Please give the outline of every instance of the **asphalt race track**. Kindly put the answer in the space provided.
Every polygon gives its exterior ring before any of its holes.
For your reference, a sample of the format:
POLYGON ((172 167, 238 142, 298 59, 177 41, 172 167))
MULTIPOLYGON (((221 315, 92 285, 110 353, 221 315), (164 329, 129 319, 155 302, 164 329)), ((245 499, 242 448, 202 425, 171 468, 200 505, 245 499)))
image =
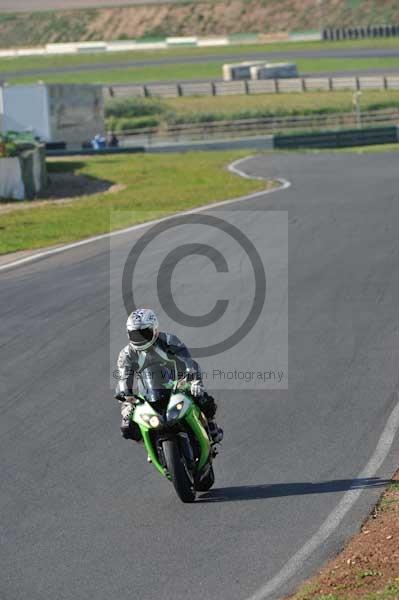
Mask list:
MULTIPOLYGON (((1 272, 1 321, 0 522, 2 575, 0 589, 1 600, 93 600, 119 599, 164 600, 247 600, 272 579, 323 525, 350 488, 363 493, 342 519, 336 519, 330 537, 294 568, 288 580, 282 578, 268 598, 280 598, 339 549, 345 540, 357 529, 399 462, 399 441, 397 437, 378 472, 359 477, 375 450, 388 419, 398 402, 399 327, 398 154, 271 154, 249 160, 242 166, 248 174, 287 178, 291 188, 229 205, 238 215, 243 209, 289 211, 289 390, 242 393, 218 393, 219 419, 225 429, 225 440, 216 464, 216 489, 201 496, 195 505, 182 505, 169 485, 146 463, 144 450, 120 438, 118 408, 109 390, 109 282, 118 285, 109 269, 109 241, 102 240, 1 272)), ((188 302, 198 302, 218 284, 216 271, 205 287, 187 287, 188 302)), ((141 232, 134 232, 114 238, 121 253, 141 232)), ((262 234, 253 215, 253 242, 262 245, 262 234)), ((184 241, 184 231, 176 237, 176 246, 184 241)), ((120 341, 125 316, 120 312, 120 341)))

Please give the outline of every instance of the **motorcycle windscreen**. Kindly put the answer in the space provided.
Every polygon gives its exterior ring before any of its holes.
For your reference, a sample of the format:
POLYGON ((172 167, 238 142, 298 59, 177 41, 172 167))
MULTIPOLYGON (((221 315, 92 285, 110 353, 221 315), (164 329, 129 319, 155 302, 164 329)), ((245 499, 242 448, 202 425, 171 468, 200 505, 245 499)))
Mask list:
POLYGON ((173 370, 166 365, 157 363, 150 365, 138 373, 138 392, 142 395, 151 403, 163 402, 168 403, 171 395, 172 387, 174 376, 173 370))

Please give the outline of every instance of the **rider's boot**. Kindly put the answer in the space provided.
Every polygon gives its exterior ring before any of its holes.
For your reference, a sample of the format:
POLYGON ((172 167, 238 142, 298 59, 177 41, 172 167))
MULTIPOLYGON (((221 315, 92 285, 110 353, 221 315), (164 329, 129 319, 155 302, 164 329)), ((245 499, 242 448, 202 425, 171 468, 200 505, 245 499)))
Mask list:
POLYGON ((213 442, 214 443, 218 443, 222 441, 224 434, 223 429, 218 426, 215 419, 208 419, 208 426, 210 435, 213 442))

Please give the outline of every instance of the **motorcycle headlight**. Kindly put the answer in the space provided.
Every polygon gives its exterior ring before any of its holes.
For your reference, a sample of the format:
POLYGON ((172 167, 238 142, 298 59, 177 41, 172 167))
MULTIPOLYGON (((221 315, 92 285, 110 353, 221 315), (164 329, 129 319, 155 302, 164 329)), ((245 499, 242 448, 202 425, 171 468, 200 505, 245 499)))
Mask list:
POLYGON ((149 423, 151 427, 155 428, 159 426, 160 424, 160 420, 158 416, 154 415, 155 416, 151 416, 150 420, 149 418, 149 423))
POLYGON ((167 415, 168 420, 172 421, 178 419, 182 410, 184 407, 184 402, 177 402, 172 408, 168 410, 167 415))
POLYGON ((157 415, 153 415, 143 414, 142 416, 142 420, 147 423, 150 427, 155 428, 159 427, 161 424, 161 420, 157 415))

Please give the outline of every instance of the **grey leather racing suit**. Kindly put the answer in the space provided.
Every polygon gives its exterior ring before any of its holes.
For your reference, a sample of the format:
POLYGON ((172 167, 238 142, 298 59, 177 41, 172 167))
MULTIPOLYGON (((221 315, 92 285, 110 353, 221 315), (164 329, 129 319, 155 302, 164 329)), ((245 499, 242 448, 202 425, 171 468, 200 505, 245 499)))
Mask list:
MULTIPOLYGON (((135 350, 129 343, 119 353, 115 376, 118 380, 115 392, 116 399, 123 401, 125 397, 131 395, 133 390, 135 375, 139 375, 141 370, 156 362, 174 371, 174 379, 184 377, 188 371, 194 379, 202 380, 201 371, 197 362, 192 358, 186 345, 176 336, 168 333, 160 332, 154 344, 146 350, 135 350)), ((194 400, 209 420, 214 418, 216 411, 216 403, 212 397, 205 392, 194 400)), ((122 419, 121 431, 123 436, 135 439, 134 424, 129 424, 129 431, 125 425, 125 432, 122 419)))

